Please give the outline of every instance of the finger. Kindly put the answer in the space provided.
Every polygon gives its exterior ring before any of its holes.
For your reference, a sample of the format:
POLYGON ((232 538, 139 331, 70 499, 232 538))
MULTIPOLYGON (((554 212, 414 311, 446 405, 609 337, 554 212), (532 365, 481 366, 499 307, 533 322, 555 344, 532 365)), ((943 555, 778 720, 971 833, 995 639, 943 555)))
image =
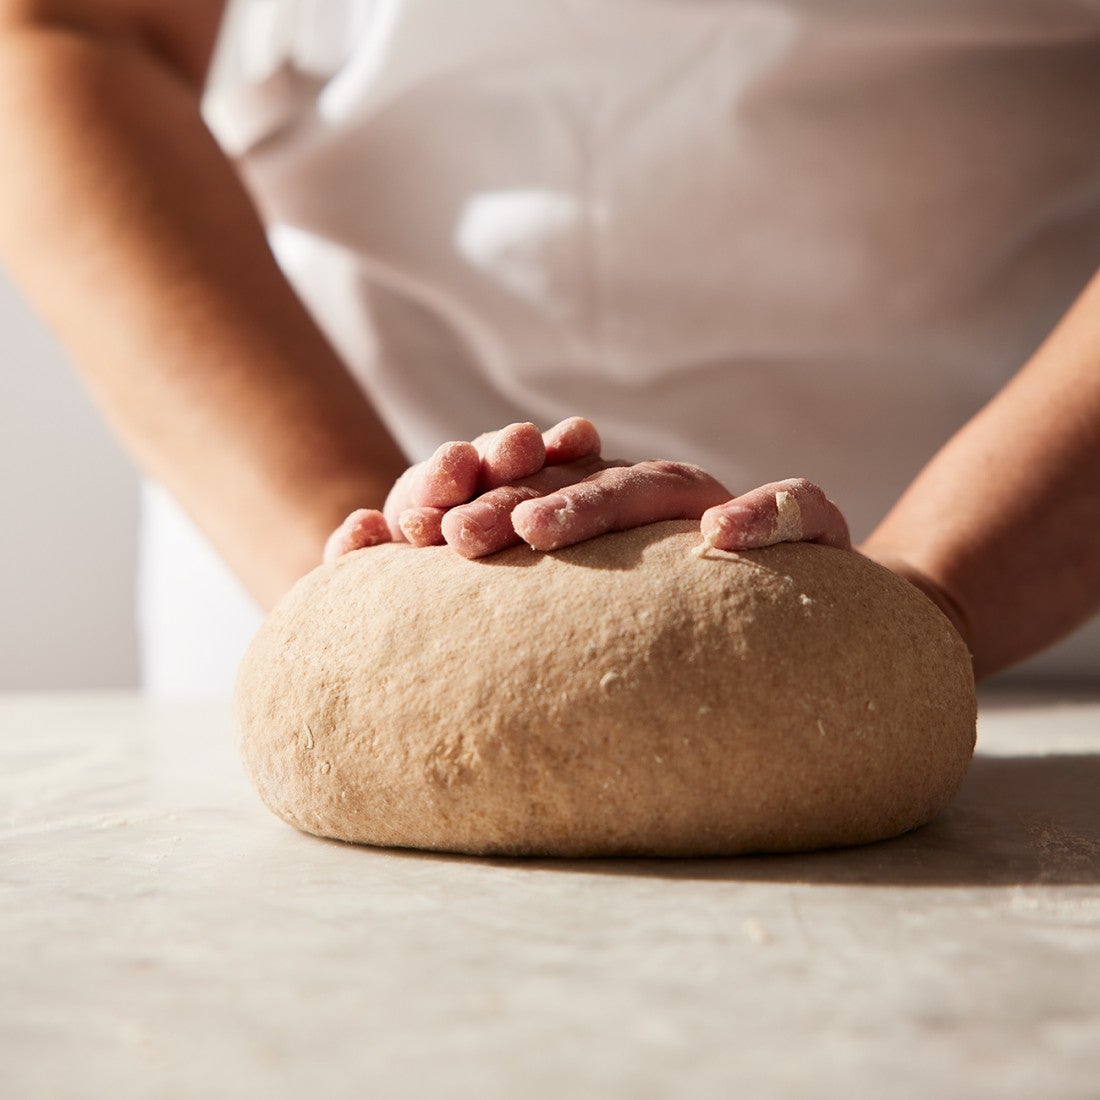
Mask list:
POLYGON ((467 442, 455 441, 442 444, 429 459, 414 468, 407 506, 445 508, 471 500, 477 490, 481 459, 475 447, 467 442))
POLYGON ((627 529, 663 520, 700 517, 707 508, 728 497, 728 490, 698 467, 689 464, 665 461, 652 461, 605 469, 549 495, 518 504, 511 517, 515 532, 533 548, 541 550, 559 549, 609 531, 627 529))
POLYGON ((383 513, 387 520, 392 538, 397 541, 405 540, 399 521, 402 512, 415 507, 446 507, 450 504, 465 502, 475 496, 477 479, 480 467, 480 456, 470 443, 462 442, 449 442, 441 445, 428 460, 410 467, 399 476, 388 494, 383 507, 383 513))
MULTIPOLYGON (((589 459, 572 464, 546 467, 517 485, 503 486, 485 493, 472 502, 449 510, 443 519, 441 526, 445 541, 460 553, 469 558, 485 556, 522 541, 516 533, 512 521, 513 510, 520 503, 577 483, 590 475, 595 460, 589 459)), ((603 464, 625 466, 625 462, 603 464)))
POLYGON ((324 564, 330 564, 345 554, 369 546, 391 541, 391 534, 386 520, 382 513, 373 509, 358 509, 350 514, 330 536, 326 541, 322 558, 324 564))
POLYGON ((561 421, 543 433, 546 465, 561 464, 599 455, 602 445, 598 431, 588 419, 581 417, 572 417, 561 421))
POLYGON ((514 508, 522 501, 538 495, 540 490, 527 486, 505 486, 487 492, 471 503, 451 509, 444 514, 441 521, 441 532, 445 541, 464 557, 475 558, 488 555, 520 542, 512 526, 511 515, 514 508))
POLYGON ((546 455, 542 435, 533 423, 516 423, 483 437, 479 437, 482 442, 479 448, 481 460, 479 486, 483 489, 494 489, 530 476, 542 469, 546 455))
POLYGON ((445 541, 460 553, 469 558, 485 556, 522 541, 516 533, 512 523, 512 512, 518 504, 575 483, 589 472, 588 464, 546 467, 517 485, 503 486, 485 493, 472 502, 449 510, 442 520, 441 527, 445 541))
POLYGON ((715 548, 729 550, 751 549, 783 542, 811 541, 844 549, 851 547, 847 524, 841 512, 819 487, 805 479, 790 479, 766 485, 707 510, 701 521, 701 530, 705 540, 715 548))
POLYGON ((418 547, 443 544, 444 540, 441 529, 441 522, 446 510, 439 508, 424 508, 407 509, 401 512, 398 521, 399 527, 406 540, 418 547))

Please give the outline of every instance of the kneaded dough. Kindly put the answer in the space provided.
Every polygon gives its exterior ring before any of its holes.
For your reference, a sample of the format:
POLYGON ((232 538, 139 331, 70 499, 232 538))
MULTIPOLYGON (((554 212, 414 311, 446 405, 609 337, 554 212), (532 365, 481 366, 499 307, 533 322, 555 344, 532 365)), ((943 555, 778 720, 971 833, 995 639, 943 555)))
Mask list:
POLYGON ((962 780, 974 747, 976 708, 971 663, 963 641, 942 613, 916 588, 858 554, 801 543, 748 552, 698 554, 698 523, 680 520, 609 535, 548 555, 520 547, 471 562, 449 549, 385 545, 359 551, 302 578, 265 621, 241 663, 234 704, 244 761, 265 803, 283 819, 310 833, 356 842, 480 854, 684 856, 795 850, 860 843, 893 836, 928 821, 947 804, 962 780))

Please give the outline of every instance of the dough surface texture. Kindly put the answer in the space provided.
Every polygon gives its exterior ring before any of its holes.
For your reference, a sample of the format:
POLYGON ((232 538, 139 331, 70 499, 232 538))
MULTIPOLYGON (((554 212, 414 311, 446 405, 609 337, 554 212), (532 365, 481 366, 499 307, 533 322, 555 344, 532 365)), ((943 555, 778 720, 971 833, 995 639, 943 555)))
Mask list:
POLYGON ((284 820, 310 833, 363 843, 479 854, 688 856, 795 850, 861 843, 899 834, 929 820, 945 807, 961 783, 974 747, 976 708, 970 660, 964 644, 942 613, 916 588, 858 554, 802 543, 747 552, 698 556, 698 523, 677 521, 606 536, 547 555, 520 546, 481 561, 466 561, 448 547, 417 549, 394 543, 355 552, 302 578, 273 611, 252 641, 239 671, 234 707, 244 762, 266 805, 284 820))

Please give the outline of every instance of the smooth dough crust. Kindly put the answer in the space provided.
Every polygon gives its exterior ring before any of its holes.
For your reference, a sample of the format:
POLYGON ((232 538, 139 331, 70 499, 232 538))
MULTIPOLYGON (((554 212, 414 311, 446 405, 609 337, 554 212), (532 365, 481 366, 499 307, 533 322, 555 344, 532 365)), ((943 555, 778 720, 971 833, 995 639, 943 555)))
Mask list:
POLYGON ((362 843, 480 854, 689 856, 796 850, 860 843, 893 836, 928 821, 951 800, 968 766, 975 740, 976 707, 971 663, 965 645, 942 613, 918 589, 856 553, 799 543, 748 552, 697 556, 698 523, 678 521, 605 536, 549 555, 521 547, 469 562, 450 549, 388 544, 356 552, 301 579, 265 621, 241 663, 234 706, 245 765, 268 807, 306 832, 362 843))

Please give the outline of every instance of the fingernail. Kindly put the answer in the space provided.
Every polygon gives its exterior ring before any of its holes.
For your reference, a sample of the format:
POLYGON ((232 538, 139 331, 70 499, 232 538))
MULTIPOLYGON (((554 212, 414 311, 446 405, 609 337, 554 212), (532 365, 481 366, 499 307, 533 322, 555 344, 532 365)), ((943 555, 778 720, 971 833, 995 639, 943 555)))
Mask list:
POLYGON ((751 525, 755 517, 755 513, 751 509, 741 506, 727 507, 718 513, 705 518, 701 526, 703 536, 710 539, 717 539, 739 528, 744 533, 751 525))
POLYGON ((456 510, 456 513, 460 518, 463 535, 469 527, 473 533, 480 535, 489 534, 498 524, 498 513, 489 505, 475 502, 456 510))
POLYGON ((563 524, 567 521, 570 510, 569 501, 561 495, 553 494, 538 499, 535 510, 539 518, 548 520, 552 519, 559 524, 563 524))

